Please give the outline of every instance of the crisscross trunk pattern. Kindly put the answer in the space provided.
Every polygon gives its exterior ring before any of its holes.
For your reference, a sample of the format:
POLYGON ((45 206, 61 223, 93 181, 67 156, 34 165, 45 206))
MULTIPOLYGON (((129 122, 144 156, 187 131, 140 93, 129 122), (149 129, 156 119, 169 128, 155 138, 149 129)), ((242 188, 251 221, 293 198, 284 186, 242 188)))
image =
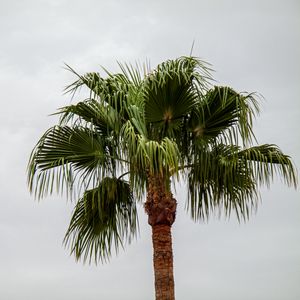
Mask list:
POLYGON ((172 225, 175 220, 176 208, 177 204, 170 191, 166 189, 166 184, 164 179, 160 176, 150 177, 149 176, 148 181, 147 200, 145 204, 145 209, 148 216, 148 222, 152 229, 153 257, 155 284, 155 292, 156 300, 175 300, 174 280, 173 269, 173 261, 172 240, 171 229, 172 225))

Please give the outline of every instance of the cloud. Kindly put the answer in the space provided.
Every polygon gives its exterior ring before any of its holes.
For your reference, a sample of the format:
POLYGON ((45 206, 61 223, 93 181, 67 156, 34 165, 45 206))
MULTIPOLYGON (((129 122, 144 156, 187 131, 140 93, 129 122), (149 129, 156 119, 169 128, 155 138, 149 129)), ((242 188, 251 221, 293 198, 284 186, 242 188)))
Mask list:
MULTIPOLYGON (((116 61, 143 61, 148 58, 153 66, 166 59, 188 54, 195 39, 194 54, 213 64, 217 83, 230 85, 238 90, 257 91, 265 97, 262 114, 256 123, 256 132, 260 142, 276 143, 292 156, 299 167, 300 161, 300 147, 297 126, 300 117, 299 94, 300 71, 299 67, 300 37, 299 2, 293 1, 213 1, 78 1, 32 1, 7 1, 0 4, 0 32, 1 36, 0 65, 1 112, 0 125, 0 176, 1 188, 0 233, 2 254, 0 258, 0 294, 3 299, 85 299, 153 299, 153 292, 151 234, 141 207, 141 238, 129 246, 107 265, 94 267, 76 264, 61 244, 73 206, 56 196, 38 203, 30 196, 26 186, 26 167, 30 152, 42 133, 56 122, 56 117, 47 117, 58 108, 70 102, 70 97, 61 95, 63 88, 75 78, 62 68, 65 61, 81 73, 98 70, 102 65, 113 71, 117 70, 116 61)), ((174 229, 174 248, 176 289, 178 298, 199 299, 199 294, 205 299, 280 299, 299 300, 300 291, 297 279, 300 275, 299 204, 299 192, 287 188, 276 180, 270 191, 262 190, 262 204, 248 224, 238 225, 235 219, 229 221, 211 219, 208 224, 194 224, 184 212, 185 188, 181 187, 176 195, 179 203, 179 210, 174 229)))

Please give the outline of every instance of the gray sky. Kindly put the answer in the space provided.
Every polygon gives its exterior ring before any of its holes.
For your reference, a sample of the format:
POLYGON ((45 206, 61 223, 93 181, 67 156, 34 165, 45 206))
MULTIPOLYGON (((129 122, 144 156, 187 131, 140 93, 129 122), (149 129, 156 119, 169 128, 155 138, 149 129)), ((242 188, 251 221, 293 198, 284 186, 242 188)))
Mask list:
MULTIPOLYGON (((154 291, 150 231, 142 210, 140 216, 141 237, 106 265, 90 266, 77 263, 61 245, 69 220, 73 205, 56 196, 37 202, 30 196, 26 186, 26 166, 31 150, 43 132, 56 121, 56 117, 47 117, 58 108, 70 102, 70 98, 62 95, 62 89, 74 78, 61 67, 65 61, 80 72, 97 71, 101 65, 116 71, 116 60, 129 62, 150 60, 152 66, 166 59, 188 54, 195 39, 194 54, 211 63, 216 71, 214 76, 219 84, 229 85, 240 91, 257 92, 263 95, 262 112, 255 125, 255 131, 260 143, 277 143, 283 151, 292 156, 296 166, 300 167, 300 146, 299 131, 300 109, 299 99, 300 89, 300 2, 296 0, 274 1, 210 1, 155 1, 95 1, 46 0, 34 1, 0 0, 0 78, 1 100, 0 137, 1 142, 0 155, 1 208, 0 213, 0 298, 6 300, 28 299, 59 300, 65 299, 146 300, 154 298, 154 291)), ((185 187, 177 190, 179 209, 174 229, 174 256, 176 291, 177 299, 234 300, 300 300, 300 213, 299 190, 289 189, 276 179, 270 190, 262 187, 262 202, 256 214, 245 224, 239 225, 234 217, 230 221, 213 219, 206 223, 194 224, 184 211, 185 187)))

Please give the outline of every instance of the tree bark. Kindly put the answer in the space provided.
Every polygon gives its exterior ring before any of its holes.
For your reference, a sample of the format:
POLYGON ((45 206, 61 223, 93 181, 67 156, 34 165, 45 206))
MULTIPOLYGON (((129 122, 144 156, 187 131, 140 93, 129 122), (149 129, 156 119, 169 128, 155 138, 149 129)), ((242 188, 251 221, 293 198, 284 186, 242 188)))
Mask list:
POLYGON ((174 300, 175 298, 174 284, 173 265, 172 241, 171 232, 171 226, 163 224, 161 225, 156 225, 152 226, 153 257, 154 270, 155 280, 155 294, 156 300, 174 300))
POLYGON ((156 300, 175 300, 173 267, 173 257, 172 244, 171 227, 175 220, 176 210, 177 204, 171 193, 166 181, 160 176, 153 176, 148 178, 147 195, 147 200, 145 204, 145 210, 148 215, 148 222, 152 229, 153 258, 155 281, 155 290, 156 300))

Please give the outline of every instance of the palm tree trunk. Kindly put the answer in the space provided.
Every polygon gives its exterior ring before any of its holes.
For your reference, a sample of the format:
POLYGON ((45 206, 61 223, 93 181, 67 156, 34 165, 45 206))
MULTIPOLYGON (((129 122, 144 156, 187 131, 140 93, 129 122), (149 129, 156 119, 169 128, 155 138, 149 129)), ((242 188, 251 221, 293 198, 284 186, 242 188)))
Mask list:
POLYGON ((174 300, 175 298, 174 286, 173 265, 172 241, 171 230, 171 225, 161 224, 152 226, 153 257, 154 270, 155 280, 155 294, 156 300, 174 300))
POLYGON ((170 189, 166 187, 166 181, 160 176, 152 177, 154 176, 148 178, 147 194, 147 200, 145 204, 145 210, 148 215, 148 222, 152 229, 153 254, 153 258, 155 281, 155 290, 156 300, 175 300, 173 267, 173 257, 172 244, 171 227, 175 220, 176 210, 177 205, 176 201, 172 196, 170 189))

